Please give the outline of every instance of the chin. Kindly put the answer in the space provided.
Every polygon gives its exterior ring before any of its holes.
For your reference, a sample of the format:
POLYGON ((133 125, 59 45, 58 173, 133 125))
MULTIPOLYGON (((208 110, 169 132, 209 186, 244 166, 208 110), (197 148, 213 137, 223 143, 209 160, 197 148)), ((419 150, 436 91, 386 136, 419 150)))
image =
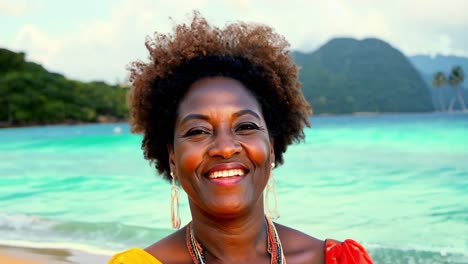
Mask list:
POLYGON ((245 203, 234 202, 230 202, 230 203, 213 204, 209 205, 209 207, 213 213, 214 214, 218 216, 230 216, 237 215, 242 212, 246 210, 248 207, 245 203))

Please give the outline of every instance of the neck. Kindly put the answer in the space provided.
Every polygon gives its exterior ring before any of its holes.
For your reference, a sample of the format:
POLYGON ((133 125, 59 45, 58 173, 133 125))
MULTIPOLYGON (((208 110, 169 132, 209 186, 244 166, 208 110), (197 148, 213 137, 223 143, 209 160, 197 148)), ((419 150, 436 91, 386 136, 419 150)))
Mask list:
POLYGON ((267 251, 267 225, 263 211, 263 203, 261 203, 260 208, 255 210, 250 210, 250 213, 233 217, 221 217, 213 218, 213 215, 204 214, 197 210, 191 206, 192 216, 193 233, 198 242, 203 246, 205 258, 209 262, 216 260, 226 263, 253 263, 252 260, 264 257, 269 260, 269 255, 267 251))

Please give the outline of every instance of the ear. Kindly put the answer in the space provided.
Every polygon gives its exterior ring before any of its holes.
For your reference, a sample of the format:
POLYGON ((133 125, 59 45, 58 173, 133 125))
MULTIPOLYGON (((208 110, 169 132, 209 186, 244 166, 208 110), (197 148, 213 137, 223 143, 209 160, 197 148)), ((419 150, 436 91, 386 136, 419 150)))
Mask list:
POLYGON ((175 173, 175 169, 174 154, 174 150, 172 145, 171 144, 167 144, 166 147, 167 147, 169 163, 170 166, 170 170, 175 173))

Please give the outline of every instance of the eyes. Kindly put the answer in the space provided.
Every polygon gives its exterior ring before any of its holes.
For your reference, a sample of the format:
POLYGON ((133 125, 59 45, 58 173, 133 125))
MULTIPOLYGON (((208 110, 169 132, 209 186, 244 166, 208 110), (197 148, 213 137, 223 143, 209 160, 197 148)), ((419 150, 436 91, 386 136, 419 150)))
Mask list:
POLYGON ((207 130, 209 129, 201 128, 195 127, 197 128, 193 128, 191 129, 186 133, 185 133, 184 137, 196 136, 197 135, 209 134, 211 133, 207 130))
MULTIPOLYGON (((239 135, 248 135, 252 134, 256 131, 259 130, 263 130, 263 128, 252 122, 243 122, 245 123, 241 123, 233 128, 233 132, 239 135)), ((194 127, 190 129, 185 133, 183 137, 194 137, 213 134, 213 132, 217 132, 207 127, 201 126, 199 127, 194 127)))
POLYGON ((254 123, 250 123, 251 122, 247 123, 241 123, 236 130, 236 131, 255 130, 259 130, 260 128, 259 126, 254 123))

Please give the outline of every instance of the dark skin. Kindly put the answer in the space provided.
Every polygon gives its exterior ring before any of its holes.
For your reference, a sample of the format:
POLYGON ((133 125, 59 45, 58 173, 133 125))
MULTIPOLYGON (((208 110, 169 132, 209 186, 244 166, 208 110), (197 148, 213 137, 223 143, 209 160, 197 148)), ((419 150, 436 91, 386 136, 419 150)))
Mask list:
MULTIPOLYGON (((223 77, 212 77, 200 80, 192 84, 179 106, 175 127, 173 144, 168 146, 170 166, 182 188, 186 191, 189 201, 195 238, 204 246, 204 255, 207 263, 270 263, 270 256, 267 250, 267 235, 263 204, 263 192, 271 172, 271 164, 274 160, 273 140, 270 136, 260 107, 254 96, 238 81, 223 77)), ((288 264, 301 263, 324 263, 324 242, 283 225, 275 224, 283 247, 283 251, 288 264)), ((185 235, 185 227, 144 249, 163 263, 193 263, 186 246, 185 235)))

